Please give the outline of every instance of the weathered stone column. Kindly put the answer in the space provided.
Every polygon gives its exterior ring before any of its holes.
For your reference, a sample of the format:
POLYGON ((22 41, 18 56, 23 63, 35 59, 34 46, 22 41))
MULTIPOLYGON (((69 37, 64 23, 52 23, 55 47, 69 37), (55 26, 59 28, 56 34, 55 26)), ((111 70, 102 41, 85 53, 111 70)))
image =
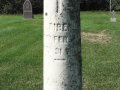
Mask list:
POLYGON ((80 43, 80 8, 79 10, 80 4, 80 0, 44 0, 44 86, 44 90, 81 90, 82 86, 82 82, 81 77, 82 77, 81 73, 81 69, 82 65, 81 66, 80 43))

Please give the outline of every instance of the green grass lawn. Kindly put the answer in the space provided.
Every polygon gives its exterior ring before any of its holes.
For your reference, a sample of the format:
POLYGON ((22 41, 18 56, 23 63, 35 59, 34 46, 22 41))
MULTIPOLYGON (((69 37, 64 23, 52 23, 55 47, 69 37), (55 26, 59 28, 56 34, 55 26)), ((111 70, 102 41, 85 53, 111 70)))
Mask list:
MULTIPOLYGON (((0 15, 0 90, 42 90, 43 78, 42 74, 43 70, 42 71, 43 61, 43 16, 41 15, 36 15, 34 20, 24 20, 22 16, 18 15, 0 15)), ((98 34, 101 32, 105 31, 104 35, 111 37, 111 38, 108 42, 104 43, 97 41, 92 42, 91 40, 86 40, 82 39, 82 46, 83 68, 83 90, 120 90, 120 69, 119 71, 120 65, 120 13, 117 14, 117 22, 115 23, 108 22, 110 17, 108 12, 81 12, 81 28, 82 32, 86 33, 94 34, 98 34)), ((93 36, 92 38, 96 39, 97 38, 93 36)), ((103 40, 105 39, 104 37, 103 40)))

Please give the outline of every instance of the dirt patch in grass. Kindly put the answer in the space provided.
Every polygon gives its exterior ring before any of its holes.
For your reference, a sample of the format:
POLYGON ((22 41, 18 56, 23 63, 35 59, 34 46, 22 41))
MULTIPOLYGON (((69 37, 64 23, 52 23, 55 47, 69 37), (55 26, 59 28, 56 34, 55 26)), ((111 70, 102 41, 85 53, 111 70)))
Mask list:
POLYGON ((83 40, 85 40, 91 42, 103 44, 106 44, 111 42, 112 36, 111 38, 108 34, 107 36, 107 32, 108 31, 104 30, 98 33, 87 33, 83 32, 81 33, 82 39, 83 40))

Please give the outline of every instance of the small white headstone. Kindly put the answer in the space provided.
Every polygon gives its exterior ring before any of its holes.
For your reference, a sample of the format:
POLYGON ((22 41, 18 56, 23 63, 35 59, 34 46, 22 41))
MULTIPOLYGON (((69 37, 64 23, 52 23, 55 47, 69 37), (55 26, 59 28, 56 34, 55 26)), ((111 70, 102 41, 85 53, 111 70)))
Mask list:
POLYGON ((116 22, 116 19, 115 14, 116 14, 114 10, 111 12, 112 18, 110 18, 110 22, 116 22))

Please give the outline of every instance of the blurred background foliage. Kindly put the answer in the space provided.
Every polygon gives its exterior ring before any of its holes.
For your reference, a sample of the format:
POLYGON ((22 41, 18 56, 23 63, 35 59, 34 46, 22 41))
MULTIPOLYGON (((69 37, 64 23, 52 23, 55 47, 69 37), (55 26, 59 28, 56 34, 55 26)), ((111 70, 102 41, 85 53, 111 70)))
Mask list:
MULTIPOLYGON (((25 0, 0 0, 0 14, 19 14, 23 12, 23 4, 25 0)), ((91 11, 95 10, 95 11, 99 10, 103 10, 105 11, 109 10, 109 7, 110 3, 109 5, 110 0, 81 0, 81 6, 80 4, 81 10, 82 11, 91 11)), ((40 13, 44 12, 43 11, 43 1, 45 0, 30 0, 33 6, 33 11, 35 14, 40 13)), ((120 10, 120 0, 112 0, 112 9, 116 10, 120 10)))
MULTIPOLYGON (((0 0, 0 14, 19 14, 23 12, 23 4, 25 0, 0 0)), ((33 12, 37 14, 38 13, 42 13, 43 11, 43 0, 30 0, 33 6, 33 12)))

